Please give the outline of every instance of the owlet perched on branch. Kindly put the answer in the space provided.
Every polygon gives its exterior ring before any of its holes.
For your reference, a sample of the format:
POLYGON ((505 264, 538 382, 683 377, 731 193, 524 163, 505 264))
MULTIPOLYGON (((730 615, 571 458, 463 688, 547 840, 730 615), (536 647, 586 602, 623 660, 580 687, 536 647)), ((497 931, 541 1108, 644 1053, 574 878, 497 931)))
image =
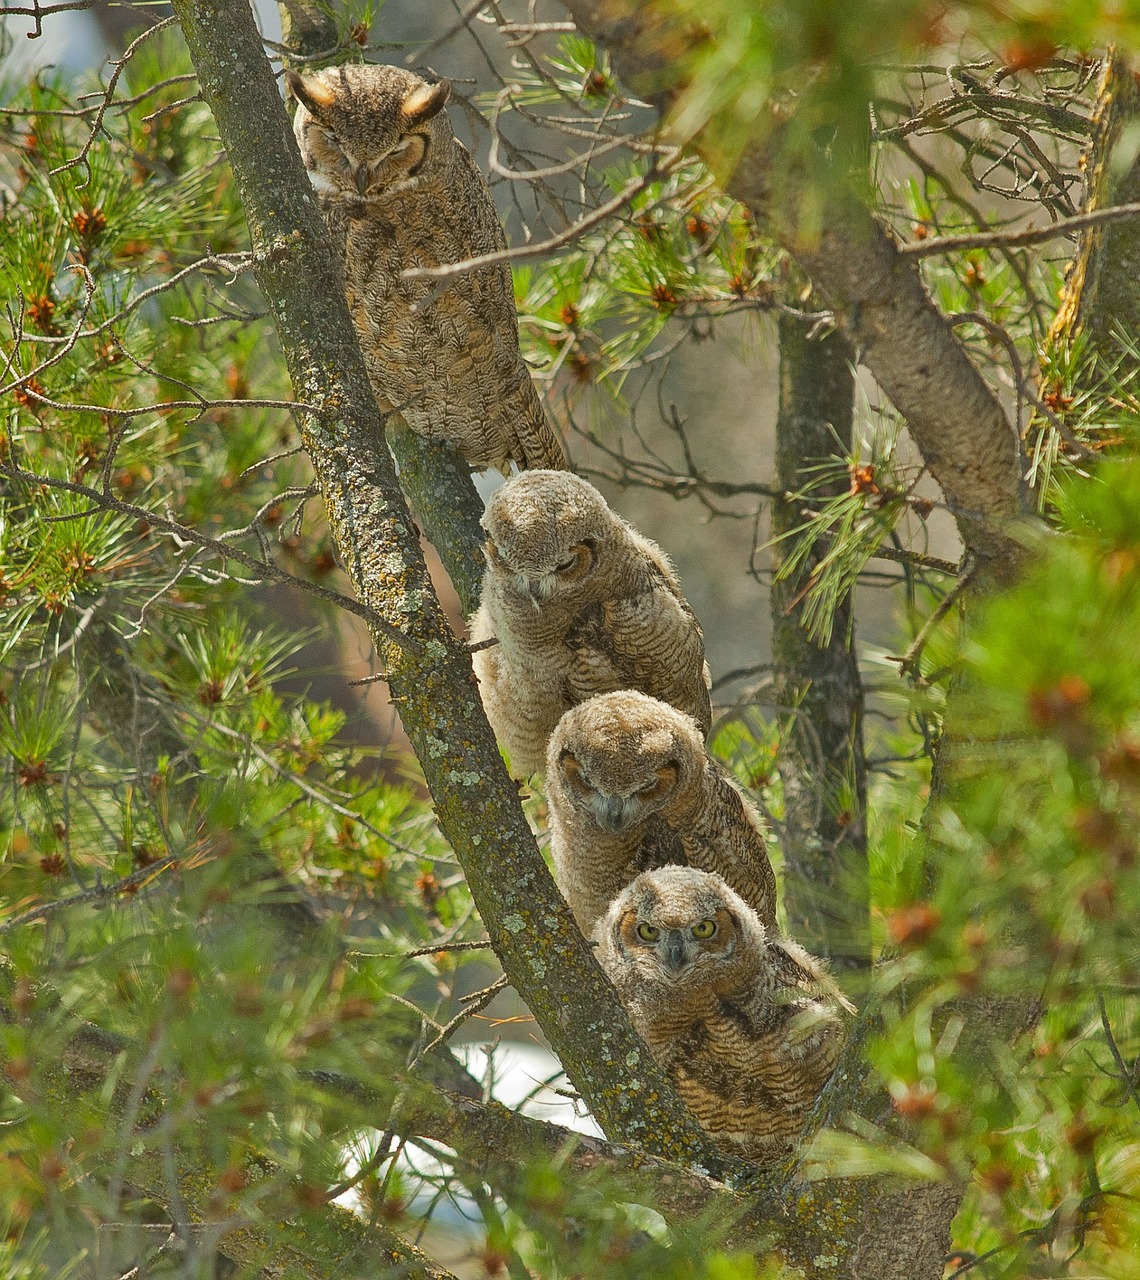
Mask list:
POLYGON ((670 1074, 679 1093, 705 1129, 728 1153, 768 1163, 782 1156, 801 1129, 837 1061, 845 1035, 841 1010, 854 1011, 818 962, 793 941, 772 937, 749 906, 716 875, 693 869, 671 866, 642 874, 615 900, 598 928, 598 960, 614 984, 638 1033, 670 1074))
POLYGON ((447 80, 431 85, 410 72, 390 65, 350 65, 303 76, 286 71, 286 84, 298 103, 293 129, 344 269, 347 298, 380 409, 401 412, 411 428, 424 436, 453 440, 472 467, 508 470, 511 459, 521 467, 565 467, 565 456, 547 420, 520 352, 511 274, 506 263, 493 264, 446 280, 402 278, 405 268, 444 266, 507 247, 485 180, 466 149, 455 137, 443 108, 451 90, 447 80))
POLYGON ((704 733, 711 724, 710 685, 700 625, 682 595, 675 573, 659 548, 615 514, 595 487, 567 471, 538 470, 515 476, 491 495, 484 517, 487 564, 480 606, 469 624, 474 642, 497 637, 498 645, 475 653, 474 664, 487 714, 517 778, 543 769, 548 740, 564 711, 598 693, 627 688, 644 690, 693 716, 704 733))
POLYGON ((776 881, 767 855, 763 819, 724 768, 706 752, 702 737, 692 718, 656 699, 630 689, 594 697, 565 713, 550 739, 546 769, 552 852, 557 882, 587 937, 612 900, 641 872, 673 863, 719 874, 747 902, 770 932, 776 932, 776 881))

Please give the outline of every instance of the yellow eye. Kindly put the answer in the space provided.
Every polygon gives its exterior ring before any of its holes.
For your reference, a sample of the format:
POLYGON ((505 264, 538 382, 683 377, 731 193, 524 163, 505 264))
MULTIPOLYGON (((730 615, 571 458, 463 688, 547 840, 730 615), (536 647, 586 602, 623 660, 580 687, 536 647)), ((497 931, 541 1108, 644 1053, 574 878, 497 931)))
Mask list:
POLYGON ((705 919, 692 926, 691 932, 693 937, 697 939, 707 939, 713 937, 716 932, 717 927, 715 922, 710 919, 705 919))
POLYGON ((638 937, 645 942, 656 942, 660 937, 660 929, 647 923, 642 923, 637 926, 636 932, 638 937))

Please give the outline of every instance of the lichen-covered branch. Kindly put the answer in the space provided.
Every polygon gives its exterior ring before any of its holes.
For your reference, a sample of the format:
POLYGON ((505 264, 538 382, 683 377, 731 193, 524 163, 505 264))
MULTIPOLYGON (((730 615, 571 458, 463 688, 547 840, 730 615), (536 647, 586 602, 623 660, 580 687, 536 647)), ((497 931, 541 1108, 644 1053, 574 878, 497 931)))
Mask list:
MULTIPOLYGON (((961 1197, 961 1187, 949 1182, 926 1183, 898 1178, 825 1178, 808 1183, 778 1170, 764 1171, 736 1190, 664 1160, 647 1159, 626 1148, 534 1120, 498 1106, 425 1090, 416 1092, 392 1119, 398 1131, 445 1140, 472 1172, 510 1200, 516 1191, 527 1197, 526 1169, 540 1155, 555 1161, 565 1173, 620 1188, 621 1197, 656 1208, 674 1227, 698 1220, 728 1248, 782 1258, 808 1280, 940 1280, 949 1241, 949 1227, 961 1197)), ((858 1073, 833 1091, 839 1118, 853 1094, 866 1086, 865 1074, 858 1073)))
POLYGON ((399 467, 399 479, 413 514, 439 555, 459 598, 464 616, 469 617, 478 607, 485 564, 481 525, 483 503, 474 487, 468 465, 454 445, 444 440, 430 440, 413 432, 398 419, 389 419, 387 425, 388 440, 399 467))
MULTIPOLYGON (((1140 333, 1140 219, 1132 218, 1083 232, 1067 277, 1064 295, 1049 336, 1052 344, 1071 339, 1084 332, 1095 352, 1106 360, 1114 360, 1123 354, 1113 335, 1115 329, 1132 334, 1140 333)), ((1140 125, 1140 91, 1128 62, 1117 50, 1111 50, 1105 61, 1098 86, 1092 143, 1084 159, 1087 193, 1082 213, 1092 213, 1110 206, 1140 201, 1140 155, 1134 155, 1130 164, 1118 172, 1114 163, 1121 147, 1140 125)))
POLYGON ((388 449, 344 296, 342 279, 247 4, 208 0, 176 0, 175 6, 207 101, 230 159, 248 222, 260 285, 274 316, 297 398, 315 410, 301 415, 303 439, 317 474, 338 552, 361 600, 407 637, 402 646, 375 632, 393 697, 424 772, 440 825, 462 866, 496 953, 604 1130, 669 1157, 717 1163, 701 1133, 636 1035, 556 888, 540 856, 482 710, 468 654, 452 633, 434 593, 388 449))

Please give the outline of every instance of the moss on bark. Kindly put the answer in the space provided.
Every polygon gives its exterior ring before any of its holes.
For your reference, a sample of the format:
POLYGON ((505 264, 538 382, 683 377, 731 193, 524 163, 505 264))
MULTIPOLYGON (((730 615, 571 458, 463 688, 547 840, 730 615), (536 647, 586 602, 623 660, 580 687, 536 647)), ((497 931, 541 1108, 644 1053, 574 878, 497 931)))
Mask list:
POLYGON ((512 983, 531 1009, 580 1092, 607 1133, 672 1158, 718 1164, 704 1137, 637 1036, 558 892, 535 843, 483 712, 467 651, 454 637, 435 595, 388 449, 344 296, 342 279, 248 6, 215 0, 177 0, 175 5, 203 91, 229 156, 248 221, 259 283, 274 316, 297 400, 315 408, 302 416, 302 436, 318 478, 338 552, 360 598, 386 625, 372 629, 398 711, 423 769, 443 832, 460 862, 491 941, 512 983))

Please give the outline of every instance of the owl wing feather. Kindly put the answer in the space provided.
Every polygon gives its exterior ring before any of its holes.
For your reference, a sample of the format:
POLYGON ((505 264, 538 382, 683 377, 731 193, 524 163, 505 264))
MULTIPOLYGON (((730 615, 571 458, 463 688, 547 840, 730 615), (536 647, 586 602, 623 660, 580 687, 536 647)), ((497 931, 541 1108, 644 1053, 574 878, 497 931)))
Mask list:
POLYGON ((736 782, 718 762, 710 759, 713 796, 706 806, 701 824, 695 829, 681 832, 688 866, 718 874, 754 909, 768 931, 776 931, 776 880, 767 852, 763 832, 755 825, 736 782))
POLYGON ((575 656, 567 682, 575 703, 600 693, 629 688, 643 691, 693 716, 705 733, 712 722, 701 634, 695 618, 671 593, 655 586, 645 591, 592 604, 580 612, 567 632, 565 643, 575 656))
POLYGON ((823 963, 790 938, 769 937, 767 959, 776 982, 788 992, 799 992, 813 999, 838 1006, 851 1015, 856 1012, 856 1006, 849 1001, 823 963))
POLYGON ((452 438, 470 464, 508 469, 512 459, 522 467, 566 467, 566 458, 544 412, 520 352, 511 271, 506 263, 494 263, 445 281, 406 278, 400 273, 411 267, 437 267, 505 249, 506 240, 484 177, 465 148, 457 140, 442 188, 396 192, 380 205, 334 194, 321 194, 322 209, 343 261, 349 303, 376 397, 383 411, 400 408, 411 429, 430 438, 452 438))
POLYGON ((670 865, 686 865, 686 856, 683 843, 678 833, 673 830, 659 813, 653 813, 646 821, 639 844, 633 874, 630 879, 644 871, 651 870, 670 865))

